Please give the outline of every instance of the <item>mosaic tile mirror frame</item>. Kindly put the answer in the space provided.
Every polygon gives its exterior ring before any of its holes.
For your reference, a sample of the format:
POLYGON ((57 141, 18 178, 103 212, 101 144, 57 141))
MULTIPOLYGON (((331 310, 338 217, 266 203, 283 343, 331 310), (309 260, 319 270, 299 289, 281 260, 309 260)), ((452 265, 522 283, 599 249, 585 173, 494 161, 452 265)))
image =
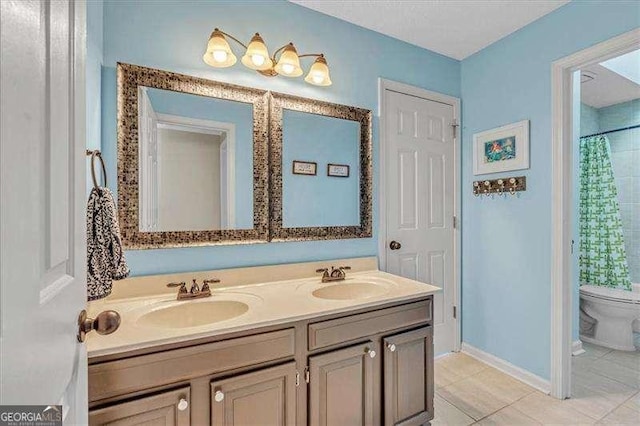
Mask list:
MULTIPOLYGON (((124 246, 128 249, 140 249, 231 244, 243 244, 267 242, 269 238, 268 201, 268 92, 264 91, 130 64, 118 63, 117 70, 117 103, 118 199, 119 221, 124 246), (181 93, 238 102, 251 105, 253 125, 252 133, 253 183, 253 217, 248 219, 250 225, 243 229, 170 230, 141 230, 140 172, 139 115, 140 87, 181 93)), ((188 211, 192 206, 180 206, 188 211)))

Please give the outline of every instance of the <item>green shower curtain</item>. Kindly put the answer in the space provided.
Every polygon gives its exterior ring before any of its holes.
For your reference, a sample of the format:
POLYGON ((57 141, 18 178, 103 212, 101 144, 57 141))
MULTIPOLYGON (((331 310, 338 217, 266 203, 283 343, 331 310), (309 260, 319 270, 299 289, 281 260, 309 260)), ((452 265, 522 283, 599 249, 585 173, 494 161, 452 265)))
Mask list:
POLYGON ((618 201, 611 160, 609 140, 604 134, 580 139, 580 144, 580 244, 580 283, 631 290, 631 286, 623 235, 618 201))

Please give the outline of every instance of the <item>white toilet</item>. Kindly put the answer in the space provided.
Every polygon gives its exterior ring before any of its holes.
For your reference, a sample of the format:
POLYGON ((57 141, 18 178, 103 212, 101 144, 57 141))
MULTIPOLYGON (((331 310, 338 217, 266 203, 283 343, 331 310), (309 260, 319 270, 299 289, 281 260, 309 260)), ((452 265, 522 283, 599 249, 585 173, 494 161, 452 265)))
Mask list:
POLYGON ((640 285, 634 283, 632 291, 628 291, 600 286, 584 285, 580 287, 580 306, 581 316, 585 314, 593 320, 583 318, 582 324, 586 324, 595 320, 593 331, 581 327, 580 334, 580 340, 614 349, 628 351, 636 350, 634 345, 633 324, 635 320, 640 320, 640 285))

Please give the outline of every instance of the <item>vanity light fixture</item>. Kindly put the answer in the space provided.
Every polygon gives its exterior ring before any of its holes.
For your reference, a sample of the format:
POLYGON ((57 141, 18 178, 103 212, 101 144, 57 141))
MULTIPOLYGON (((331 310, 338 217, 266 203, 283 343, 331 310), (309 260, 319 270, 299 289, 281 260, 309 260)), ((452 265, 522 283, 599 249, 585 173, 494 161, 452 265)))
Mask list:
POLYGON ((316 57, 304 80, 308 83, 319 86, 328 86, 332 84, 326 59, 323 54, 305 54, 299 55, 292 42, 279 48, 270 56, 266 45, 259 33, 255 33, 248 46, 229 34, 215 28, 210 36, 203 59, 206 64, 218 68, 224 68, 232 66, 237 62, 237 58, 231 49, 226 37, 236 42, 246 49, 241 61, 246 67, 255 70, 264 75, 272 77, 279 75, 290 77, 300 77, 304 72, 300 64, 300 58, 307 57, 316 57))

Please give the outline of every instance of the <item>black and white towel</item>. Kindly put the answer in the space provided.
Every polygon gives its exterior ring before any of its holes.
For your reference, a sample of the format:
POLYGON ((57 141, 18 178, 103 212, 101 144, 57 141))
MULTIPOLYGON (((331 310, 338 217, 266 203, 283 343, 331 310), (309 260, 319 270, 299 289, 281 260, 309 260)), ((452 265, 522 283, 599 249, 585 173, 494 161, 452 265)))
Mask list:
POLYGON ((100 187, 94 187, 90 194, 87 209, 87 290, 88 300, 99 299, 110 295, 112 287, 112 281, 126 278, 130 271, 126 263, 122 246, 120 231, 115 203, 111 192, 108 188, 100 187))

